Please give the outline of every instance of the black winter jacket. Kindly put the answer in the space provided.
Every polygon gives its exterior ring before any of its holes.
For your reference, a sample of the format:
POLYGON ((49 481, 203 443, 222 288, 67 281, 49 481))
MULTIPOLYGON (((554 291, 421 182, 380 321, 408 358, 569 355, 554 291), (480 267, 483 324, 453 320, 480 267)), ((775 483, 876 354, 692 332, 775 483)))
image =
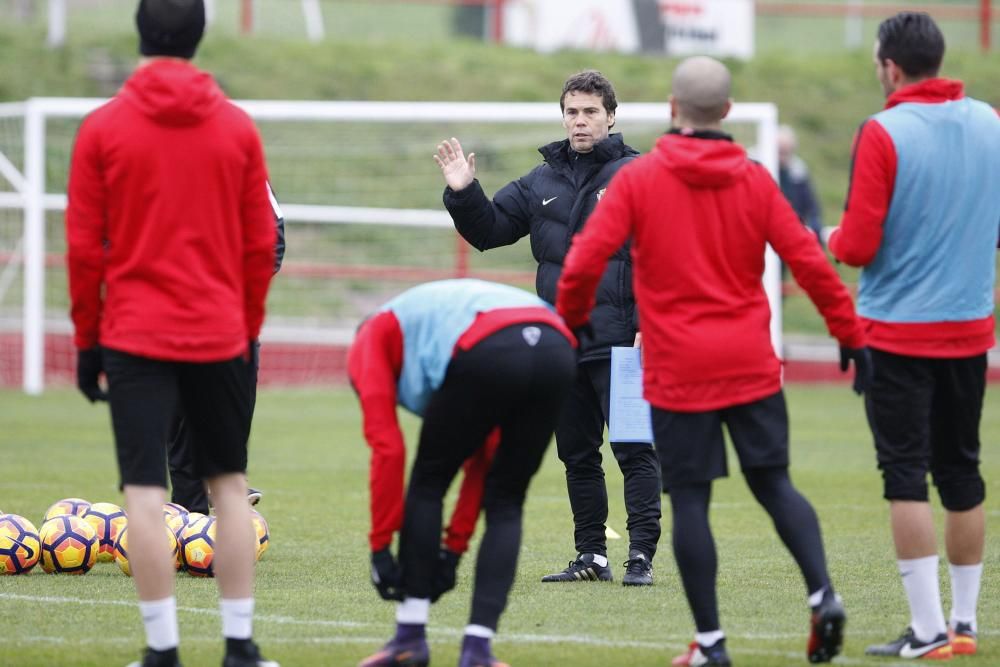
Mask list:
MULTIPOLYGON (((458 192, 446 187, 443 199, 459 233, 472 245, 481 251, 514 243, 528 234, 533 255, 538 264, 536 279, 536 293, 548 303, 555 304, 558 279, 573 236, 580 232, 616 171, 640 154, 625 144, 621 134, 613 134, 596 145, 591 154, 578 157, 570 149, 568 139, 552 143, 538 149, 545 161, 526 175, 501 188, 490 202, 478 181, 458 192), (570 159, 584 160, 582 169, 574 169, 570 159)), ((596 305, 590 317, 595 336, 581 340, 581 361, 609 358, 612 345, 632 346, 638 325, 632 282, 631 259, 627 243, 612 258, 597 290, 596 305)))

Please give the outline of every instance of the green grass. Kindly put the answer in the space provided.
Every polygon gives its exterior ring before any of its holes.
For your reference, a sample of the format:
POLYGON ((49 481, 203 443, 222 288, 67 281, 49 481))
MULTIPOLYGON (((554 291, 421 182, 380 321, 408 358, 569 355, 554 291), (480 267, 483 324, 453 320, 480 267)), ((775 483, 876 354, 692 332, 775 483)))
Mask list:
MULTIPOLYGON (((367 579, 367 453, 361 437, 356 402, 346 389, 262 390, 251 445, 250 479, 266 493, 261 508, 270 523, 273 545, 258 566, 256 635, 268 654, 286 665, 352 665, 383 642, 393 627, 393 607, 378 600, 367 579)), ((541 586, 537 579, 572 557, 572 528, 561 465, 551 450, 529 493, 518 575, 495 647, 499 656, 516 665, 661 666, 690 640, 693 630, 669 547, 669 520, 665 520, 653 589, 627 590, 618 585, 541 586)), ((788 390, 792 428, 793 479, 813 502, 822 520, 831 572, 850 614, 844 665, 894 665, 862 657, 864 645, 893 637, 907 624, 904 598, 891 551, 886 511, 860 402, 843 386, 790 386, 788 390)), ((719 547, 721 615, 735 662, 742 667, 779 667, 804 664, 805 618, 803 583, 767 520, 738 476, 715 485, 712 520, 719 547)), ((143 641, 132 583, 112 565, 99 565, 85 577, 47 576, 37 570, 26 576, 0 578, 4 633, 1 663, 26 667, 63 664, 85 667, 123 664, 134 658, 143 641)), ((12 391, 0 392, 0 448, 4 453, 0 490, 0 508, 38 521, 50 503, 66 495, 120 503, 107 408, 87 404, 77 393, 63 388, 33 399, 12 391)), ((221 654, 214 582, 177 575, 183 654, 188 665, 217 664, 221 654)), ((999 664, 1000 602, 995 575, 1000 561, 1000 513, 989 499, 987 561, 980 607, 982 653, 961 663, 970 667, 999 664)), ((433 608, 430 637, 436 665, 454 663, 461 630, 467 615, 472 561, 466 557, 460 568, 459 588, 433 608)), ((1000 492, 1000 461, 990 457, 1000 436, 1000 393, 990 392, 983 412, 984 470, 990 499, 1000 492)), ((610 526, 624 534, 621 476, 609 455, 610 526)), ((625 560, 627 544, 612 540, 609 557, 615 564, 625 560)), ((411 443, 417 421, 405 417, 404 428, 411 443)))

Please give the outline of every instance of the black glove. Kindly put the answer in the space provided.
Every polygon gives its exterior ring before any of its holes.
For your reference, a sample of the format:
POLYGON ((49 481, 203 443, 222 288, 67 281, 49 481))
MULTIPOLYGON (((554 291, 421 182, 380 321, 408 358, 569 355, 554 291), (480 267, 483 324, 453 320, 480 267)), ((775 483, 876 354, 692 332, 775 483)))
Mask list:
POLYGON ((259 339, 253 339, 249 341, 248 347, 250 354, 250 360, 255 370, 259 370, 260 362, 260 344, 259 339))
POLYGON ((100 387, 99 377, 103 369, 102 354, 100 347, 96 346, 91 348, 78 351, 77 376, 77 385, 80 390, 91 402, 107 400, 107 392, 100 387))
POLYGON ((388 547, 371 554, 371 580, 383 600, 403 601, 402 582, 402 573, 400 568, 388 547))
POLYGON ((453 589, 456 584, 456 572, 461 556, 451 551, 446 548, 442 547, 440 551, 434 574, 432 583, 431 602, 435 602, 445 593, 453 589))
POLYGON ((848 369, 850 361, 854 360, 855 372, 853 390, 860 395, 865 393, 870 387, 873 381, 873 364, 868 347, 852 348, 840 346, 840 369, 845 373, 848 369))

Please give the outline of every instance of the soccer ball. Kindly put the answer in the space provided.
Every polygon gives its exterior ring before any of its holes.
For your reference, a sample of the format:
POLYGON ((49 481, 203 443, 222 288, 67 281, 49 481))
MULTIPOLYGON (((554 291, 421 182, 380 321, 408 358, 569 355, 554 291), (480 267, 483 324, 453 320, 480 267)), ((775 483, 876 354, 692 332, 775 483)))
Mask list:
POLYGON ((216 536, 215 518, 210 516, 204 516, 195 520, 181 530, 179 544, 182 566, 189 574, 198 577, 214 577, 212 563, 214 555, 214 547, 216 536))
MULTIPOLYGON (((119 535, 114 546, 114 560, 125 575, 132 576, 128 553, 128 529, 126 525, 119 535)), ((169 547, 174 561, 178 563, 178 543, 174 534, 167 526, 166 531, 168 538, 169 547)))
POLYGON ((127 523, 127 516, 125 512, 120 506, 110 503, 99 502, 92 505, 84 514, 82 518, 92 526, 97 534, 99 543, 97 562, 112 562, 114 558, 114 545, 120 532, 124 529, 127 523))
POLYGON ((85 500, 78 498, 66 498, 56 502, 49 507, 44 516, 43 523, 56 516, 64 514, 70 514, 82 517, 86 511, 90 508, 91 503, 85 500))
POLYGON ((43 523, 39 535, 41 547, 41 561, 43 570, 47 573, 61 573, 84 574, 90 570, 95 563, 99 544, 96 532, 88 522, 75 515, 64 514, 55 516, 43 523))
POLYGON ((176 566, 178 570, 183 569, 183 563, 180 551, 181 538, 181 534, 184 528, 200 518, 204 518, 207 516, 198 512, 187 513, 170 516, 166 516, 166 525, 173 533, 178 545, 176 556, 176 566))
POLYGON ((269 546, 270 542, 268 525, 265 519, 260 513, 255 510, 251 510, 251 516, 255 532, 256 541, 255 545, 256 555, 256 559, 258 562, 269 546))
POLYGON ((184 514, 188 514, 188 510, 182 506, 176 503, 168 502, 163 505, 163 512, 167 518, 184 514))
POLYGON ((198 512, 185 513, 174 515, 165 515, 166 524, 174 533, 176 538, 180 540, 180 534, 183 528, 197 520, 207 516, 198 512))
POLYGON ((2 514, 0 518, 0 575, 7 574, 20 574, 28 572, 38 561, 40 557, 40 546, 38 532, 34 525, 27 519, 18 515, 10 514, 2 514))

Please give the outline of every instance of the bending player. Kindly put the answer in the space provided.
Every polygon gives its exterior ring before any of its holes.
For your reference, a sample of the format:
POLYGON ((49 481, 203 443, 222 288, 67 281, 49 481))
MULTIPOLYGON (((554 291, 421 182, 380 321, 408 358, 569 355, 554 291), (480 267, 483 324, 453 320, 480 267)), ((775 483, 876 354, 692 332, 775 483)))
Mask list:
POLYGON ((521 535, 521 514, 528 483, 540 465, 575 372, 574 339, 560 319, 540 298, 515 288, 474 280, 448 280, 420 285, 396 297, 362 325, 349 354, 349 372, 362 405, 365 437, 374 450, 371 465, 373 578, 383 597, 399 599, 396 634, 383 648, 360 663, 362 667, 429 664, 425 630, 431 601, 439 590, 438 562, 443 497, 462 463, 475 453, 490 434, 500 433, 494 460, 486 474, 481 497, 487 525, 478 554, 470 620, 464 637, 460 664, 464 667, 500 667, 489 646, 513 582, 521 535), (424 418, 403 514, 400 503, 376 503, 377 494, 400 498, 403 481, 404 449, 395 410, 397 404, 424 418), (401 522, 401 574, 394 566, 387 542, 401 522), (383 571, 398 577, 398 588, 382 584, 383 571))

